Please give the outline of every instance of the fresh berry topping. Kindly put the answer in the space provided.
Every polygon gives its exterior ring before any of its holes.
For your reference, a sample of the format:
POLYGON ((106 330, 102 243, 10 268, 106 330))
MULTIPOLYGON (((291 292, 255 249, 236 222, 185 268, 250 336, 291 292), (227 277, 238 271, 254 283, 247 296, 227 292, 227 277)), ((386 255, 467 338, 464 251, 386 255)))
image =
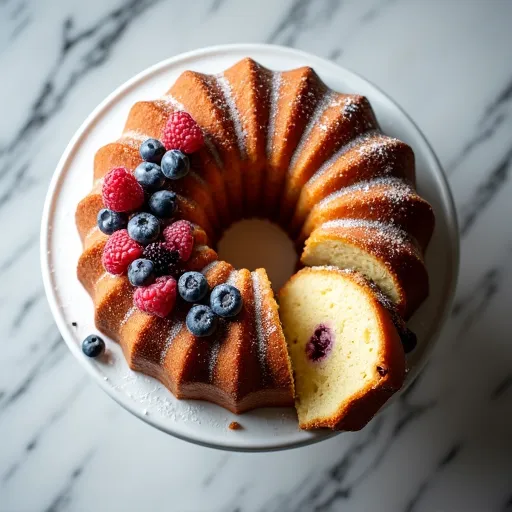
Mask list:
POLYGON ((158 190, 163 187, 165 181, 165 177, 162 172, 160 166, 155 163, 147 162, 141 162, 135 170, 134 175, 139 184, 147 191, 150 192, 158 190))
POLYGON ((140 154, 144 161, 159 164, 166 150, 165 147, 159 140, 150 138, 144 141, 141 145, 139 149, 140 154))
POLYGON ((242 296, 237 288, 227 284, 222 284, 215 287, 212 292, 210 298, 210 306, 214 313, 222 317, 234 317, 241 311, 243 304, 242 296))
POLYGON ((128 279, 132 285, 138 287, 143 286, 147 286, 153 283, 155 279, 155 266, 152 261, 148 259, 141 258, 134 261, 129 265, 128 272, 128 279))
POLYGON ((314 362, 321 361, 329 354, 332 349, 334 339, 334 335, 331 329, 324 324, 320 324, 315 329, 313 334, 310 338, 305 347, 306 354, 309 359, 314 362))
POLYGON ((105 350, 105 344, 102 338, 96 335, 89 335, 82 343, 82 350, 85 355, 91 358, 95 358, 101 355, 105 350))
POLYGON ((108 209, 102 209, 98 212, 97 219, 97 224, 99 229, 105 234, 110 235, 119 230, 126 228, 128 222, 128 218, 126 214, 118 212, 113 211, 108 209))
POLYGON ((110 209, 117 212, 126 212, 135 210, 142 206, 144 202, 144 193, 142 188, 132 174, 126 168, 120 167, 111 170, 105 177, 102 189, 102 195, 105 206, 110 209))
POLYGON ((191 116, 187 112, 181 111, 177 111, 170 115, 163 132, 162 141, 167 149, 178 149, 183 152, 189 154, 196 152, 204 145, 204 138, 201 129, 191 116))
POLYGON ((406 328, 403 332, 400 333, 400 336, 405 354, 409 353, 414 350, 417 344, 417 337, 415 333, 410 330, 411 329, 406 328))
POLYGON ((182 178, 188 174, 190 170, 190 162, 188 156, 182 152, 174 148, 173 150, 167 151, 163 157, 161 163, 162 173, 168 178, 172 180, 177 180, 182 178))
POLYGON ((194 246, 194 238, 192 230, 192 225, 187 221, 182 220, 173 223, 164 229, 163 236, 168 249, 178 251, 181 261, 185 262, 189 260, 194 246))
POLYGON ((178 290, 181 297, 188 302, 199 302, 205 297, 209 290, 208 282, 203 274, 199 272, 190 271, 183 274, 178 281, 178 290))
POLYGON ((186 325, 189 331, 195 336, 200 337, 208 336, 214 333, 217 327, 218 322, 218 318, 212 310, 211 308, 205 305, 196 305, 191 308, 188 313, 186 319, 186 325))
POLYGON ((176 299, 176 282, 174 278, 169 276, 163 276, 156 279, 155 283, 145 287, 137 288, 134 293, 134 302, 137 308, 149 314, 164 318, 170 314, 174 307, 176 299))
POLYGON ((153 214, 160 218, 171 218, 176 211, 177 207, 177 197, 175 193, 171 191, 165 190, 160 190, 152 195, 149 200, 149 208, 153 214))
POLYGON ((160 233, 160 222, 155 216, 149 213, 143 212, 137 214, 130 219, 128 223, 128 232, 131 238, 143 245, 147 245, 157 240, 160 233))
POLYGON ((144 258, 151 260, 154 266, 154 270, 157 276, 164 275, 173 275, 177 273, 177 264, 179 261, 179 255, 177 251, 170 251, 164 243, 154 242, 145 247, 143 254, 144 258))
POLYGON ((112 234, 107 241, 103 251, 102 262, 105 269, 110 273, 116 275, 125 274, 131 262, 142 256, 143 247, 129 237, 128 230, 124 229, 112 234))

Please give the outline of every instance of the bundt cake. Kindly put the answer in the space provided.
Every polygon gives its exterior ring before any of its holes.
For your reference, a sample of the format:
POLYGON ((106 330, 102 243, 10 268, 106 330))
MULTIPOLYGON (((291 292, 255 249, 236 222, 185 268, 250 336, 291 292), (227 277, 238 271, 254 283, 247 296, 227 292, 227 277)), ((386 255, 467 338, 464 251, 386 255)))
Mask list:
POLYGON ((405 374, 405 358, 400 338, 387 308, 389 304, 375 287, 358 273, 331 267, 303 268, 287 282, 279 293, 280 311, 295 377, 296 403, 300 427, 305 429, 323 427, 339 430, 359 430, 366 424, 393 393, 401 387, 405 374))
MULTIPOLYGON (((77 206, 76 223, 84 248, 78 263, 78 277, 94 301, 97 328, 120 344, 130 367, 159 379, 176 397, 209 400, 237 413, 258 407, 293 405, 295 395, 293 373, 297 383, 301 427, 360 428, 402 382, 405 362, 399 339, 406 340, 404 325, 397 332, 374 284, 394 303, 396 326, 401 322, 397 312, 407 319, 428 295, 428 278, 422 257, 435 227, 432 207, 415 192, 414 154, 407 144, 382 134, 367 98, 330 90, 309 66, 284 72, 270 71, 248 57, 217 76, 185 71, 161 99, 137 102, 130 110, 121 138, 100 148, 94 158, 94 188, 77 206), (326 268, 300 271, 284 288, 280 313, 265 270, 236 269, 229 263, 218 259, 215 247, 224 230, 238 219, 257 216, 278 222, 295 241, 303 264, 310 266, 329 265, 362 273, 340 273, 326 268), (326 384, 314 395, 303 394, 310 370, 302 361, 311 330, 330 321, 343 341, 351 328, 354 344, 361 340, 368 351, 353 351, 354 368, 330 389, 339 389, 347 407, 313 405, 326 384), (319 298, 319 306, 308 311, 299 294, 319 298), (331 309, 325 317, 322 307, 329 299, 331 309), (347 327, 338 326, 338 318, 345 318, 347 327), (327 299, 321 295, 333 283, 327 299), (374 371, 379 365, 387 375, 374 371)), ((327 368, 338 376, 351 366, 345 342, 338 343, 332 361, 312 368, 327 368)))

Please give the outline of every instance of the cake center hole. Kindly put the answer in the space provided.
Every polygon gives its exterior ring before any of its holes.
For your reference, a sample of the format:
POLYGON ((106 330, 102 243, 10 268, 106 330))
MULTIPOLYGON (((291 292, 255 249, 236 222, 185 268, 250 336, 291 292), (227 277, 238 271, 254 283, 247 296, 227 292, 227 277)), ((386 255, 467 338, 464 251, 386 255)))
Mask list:
POLYGON ((274 291, 278 291, 295 272, 297 256, 293 243, 286 233, 280 227, 268 221, 256 219, 235 222, 224 234, 218 244, 219 259, 228 261, 236 268, 246 268, 252 271, 258 268, 265 268, 273 287, 274 291))

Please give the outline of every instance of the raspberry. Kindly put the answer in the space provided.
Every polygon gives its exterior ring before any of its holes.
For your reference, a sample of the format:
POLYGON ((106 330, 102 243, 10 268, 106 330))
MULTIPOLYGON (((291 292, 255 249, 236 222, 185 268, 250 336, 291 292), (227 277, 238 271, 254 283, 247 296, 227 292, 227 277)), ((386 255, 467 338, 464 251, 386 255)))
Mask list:
POLYGON ((105 177, 102 189, 102 193, 103 201, 106 207, 116 212, 126 212, 138 209, 144 202, 144 193, 142 188, 133 175, 125 167, 119 167, 111 170, 105 177))
POLYGON ((162 141, 167 150, 176 149, 188 154, 193 153, 201 149, 204 144, 203 134, 199 126, 187 112, 182 111, 178 111, 171 114, 163 131, 162 141))
POLYGON ((141 257, 143 250, 142 246, 130 238, 126 229, 115 231, 111 236, 110 236, 103 250, 102 261, 104 268, 110 273, 116 275, 120 275, 126 272, 130 263, 141 257))
POLYGON ((178 251, 181 261, 185 262, 189 260, 194 246, 194 239, 192 225, 187 221, 182 220, 173 223, 164 229, 163 236, 168 250, 173 251, 178 251))
POLYGON ((157 276, 166 275, 175 275, 177 271, 177 264, 179 260, 179 254, 176 250, 172 251, 168 250, 166 244, 155 242, 146 246, 143 253, 143 257, 152 261, 157 276))
POLYGON ((147 313, 163 318, 169 315, 173 309, 176 301, 176 291, 177 287, 175 278, 168 276, 157 278, 156 282, 146 287, 137 288, 134 293, 134 302, 137 308, 147 313))

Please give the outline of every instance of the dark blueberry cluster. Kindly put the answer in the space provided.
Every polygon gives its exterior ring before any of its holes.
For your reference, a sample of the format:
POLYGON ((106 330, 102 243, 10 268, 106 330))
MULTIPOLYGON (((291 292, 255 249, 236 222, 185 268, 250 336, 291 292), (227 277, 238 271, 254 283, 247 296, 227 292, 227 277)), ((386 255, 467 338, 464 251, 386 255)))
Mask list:
MULTIPOLYGON (((224 318, 231 318, 237 315, 241 311, 243 304, 242 297, 238 289, 230 285, 222 284, 215 287, 212 291, 209 298, 209 305, 205 304, 197 304, 192 307, 188 313, 186 320, 186 324, 189 331, 196 336, 201 337, 211 335, 217 327, 219 317, 224 318)), ((178 291, 181 297, 186 301, 192 303, 197 303, 205 299, 209 291, 209 285, 204 275, 199 272, 186 272, 180 278, 178 282, 178 291)))
POLYGON ((190 169, 189 156, 177 149, 167 150, 161 141, 152 138, 144 141, 139 148, 139 152, 144 161, 136 167, 133 176, 128 170, 118 169, 113 170, 121 176, 117 179, 111 178, 103 191, 104 197, 113 198, 112 204, 122 203, 127 208, 122 211, 116 211, 111 208, 104 208, 99 211, 97 218, 98 229, 109 236, 121 230, 126 230, 129 238, 141 245, 142 256, 128 258, 122 270, 128 274, 128 279, 133 286, 142 287, 151 285, 157 277, 167 275, 177 277, 179 273, 180 253, 162 241, 164 228, 176 213, 178 205, 176 192, 168 190, 169 180, 176 180, 187 175, 190 169), (146 208, 140 207, 139 194, 145 195, 146 208))
MULTIPOLYGON (((172 190, 166 190, 167 179, 176 180, 185 177, 190 169, 189 156, 177 149, 171 149, 167 151, 161 141, 154 139, 148 139, 142 143, 139 149, 140 154, 144 161, 138 165, 134 172, 134 185, 143 190, 147 199, 147 207, 150 213, 156 220, 142 217, 132 222, 126 213, 109 208, 104 208, 98 213, 97 222, 99 228, 103 233, 110 235, 117 231, 128 227, 130 236, 139 243, 146 245, 157 238, 161 228, 155 226, 161 220, 171 219, 177 211, 177 196, 172 190)), ((123 189, 106 191, 111 195, 118 195, 122 197, 128 187, 127 182, 119 185, 123 189)), ((150 214, 139 210, 140 214, 148 215, 150 214)), ((111 187, 117 187, 114 183, 111 187)), ((133 206, 137 205, 134 201, 133 206)))

